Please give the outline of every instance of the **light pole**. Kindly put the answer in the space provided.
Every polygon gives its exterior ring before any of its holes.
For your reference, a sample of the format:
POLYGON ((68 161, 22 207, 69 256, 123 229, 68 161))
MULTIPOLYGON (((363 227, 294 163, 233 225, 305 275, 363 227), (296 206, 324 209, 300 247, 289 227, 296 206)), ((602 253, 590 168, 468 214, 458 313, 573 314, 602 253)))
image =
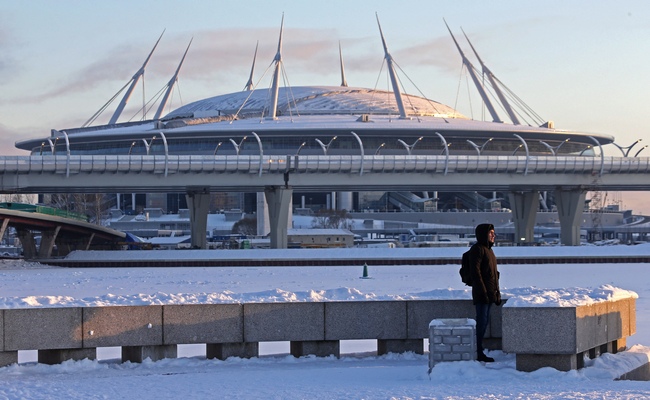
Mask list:
POLYGON ((517 152, 517 151, 523 147, 523 144, 519 144, 515 150, 513 151, 512 156, 514 156, 517 152))
POLYGON ((133 141, 130 146, 128 153, 129 156, 131 156, 132 151, 133 147, 137 144, 135 143, 137 142, 133 141))
POLYGON ((328 143, 326 146, 322 141, 320 141, 317 137, 315 140, 320 146, 322 149, 324 153, 324 155, 327 155, 327 153, 333 141, 337 139, 337 136, 334 136, 328 143))
POLYGON ((213 153, 213 156, 216 156, 217 152, 222 144, 222 142, 218 142, 217 147, 216 145, 215 149, 213 153))
POLYGON ((56 146, 59 139, 59 137, 56 137, 54 141, 51 145, 51 151, 52 155, 55 155, 56 153, 56 146))
POLYGON ((487 144, 491 142, 493 139, 494 138, 490 138, 484 142, 481 146, 476 145, 473 141, 469 140, 466 141, 477 151, 477 155, 480 156, 482 151, 483 151, 487 144))
POLYGON ((239 156, 240 150, 241 147, 243 143, 247 138, 245 135, 239 143, 236 143, 231 137, 230 141, 233 145, 234 146, 236 151, 236 155, 239 156))
POLYGON ((299 155, 299 154, 301 150, 306 144, 306 142, 302 142, 298 149, 297 150, 295 154, 296 156, 299 155))
POLYGON ((642 141, 642 139, 638 139, 629 146, 625 147, 619 145, 615 143, 611 143, 614 145, 622 152, 624 157, 628 157, 629 153, 633 147, 637 144, 642 141))
POLYGON ((381 150, 385 145, 385 143, 383 143, 376 149, 375 156, 379 155, 379 154, 381 150))
POLYGON ((568 138, 565 140, 557 146, 555 147, 550 146, 549 144, 545 142, 540 140, 539 143, 540 143, 546 147, 551 153, 554 156, 556 156, 559 149, 566 143, 570 141, 570 138, 568 138))
POLYGON ((417 138, 413 144, 409 145, 402 140, 400 139, 397 140, 397 142, 403 145, 407 151, 408 155, 410 156, 414 147, 415 147, 417 143, 423 139, 422 135, 421 137, 417 138))
POLYGON ((40 154, 38 155, 42 155, 43 153, 43 148, 45 144, 45 142, 42 142, 40 148, 40 154))
POLYGON ((146 150, 146 155, 149 155, 150 151, 150 149, 153 143, 156 138, 156 136, 153 136, 151 140, 148 142, 144 139, 142 139, 143 142, 145 146, 146 150))
POLYGON ((647 149, 648 145, 645 145, 635 153, 634 157, 637 157, 641 151, 643 151, 646 147, 647 149))
POLYGON ((589 145, 587 145, 587 147, 580 152, 579 155, 582 156, 586 151, 591 150, 593 146, 589 145))

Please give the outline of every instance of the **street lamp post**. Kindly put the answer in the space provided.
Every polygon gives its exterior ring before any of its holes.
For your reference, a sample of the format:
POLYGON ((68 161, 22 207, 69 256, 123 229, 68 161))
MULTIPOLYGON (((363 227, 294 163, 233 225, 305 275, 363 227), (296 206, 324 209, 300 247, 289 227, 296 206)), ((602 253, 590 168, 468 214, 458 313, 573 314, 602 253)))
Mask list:
POLYGON ((379 154, 381 150, 385 145, 385 143, 383 143, 376 149, 375 156, 378 155, 379 155, 379 154))
POLYGON ((646 147, 647 149, 648 145, 644 145, 640 150, 635 153, 634 157, 637 157, 641 151, 643 151, 646 147))
POLYGON ((417 138, 413 144, 409 145, 407 143, 400 139, 397 140, 397 142, 403 145, 407 151, 408 155, 410 156, 414 147, 415 147, 417 143, 423 139, 422 135, 421 137, 417 138))
POLYGON ((482 151, 483 151, 487 144, 491 142, 493 139, 494 138, 490 138, 484 142, 481 146, 479 146, 472 141, 471 140, 467 140, 468 143, 477 151, 477 155, 480 156, 482 151))
POLYGON ((233 145, 236 151, 236 155, 239 156, 240 150, 243 143, 247 138, 245 135, 239 143, 235 142, 232 138, 228 140, 233 144, 233 145))
POLYGON ((306 142, 302 142, 298 149, 297 150, 295 154, 296 156, 299 155, 299 154, 301 150, 306 144, 306 142))
POLYGON ((546 147, 551 153, 554 156, 556 156, 558 152, 559 149, 566 143, 570 141, 570 138, 567 138, 567 139, 560 143, 558 146, 554 147, 550 146, 549 144, 545 142, 540 140, 539 143, 540 143, 546 147))
POLYGON ((145 146, 146 151, 146 155, 149 155, 151 147, 153 143, 156 138, 156 136, 153 136, 151 140, 148 142, 147 143, 146 139, 142 139, 143 142, 145 146))
POLYGON ((629 154, 632 148, 637 144, 642 141, 642 139, 638 139, 629 146, 625 147, 619 145, 615 143, 611 143, 615 146, 622 152, 624 157, 628 157, 629 154))
POLYGON ((322 141, 320 141, 317 137, 315 140, 320 146, 322 148, 324 155, 327 155, 327 153, 333 141, 337 139, 337 136, 334 136, 328 143, 326 146, 322 141))
POLYGON ((219 149, 222 144, 222 142, 218 142, 217 147, 216 145, 215 149, 213 153, 213 156, 217 156, 216 155, 219 149))

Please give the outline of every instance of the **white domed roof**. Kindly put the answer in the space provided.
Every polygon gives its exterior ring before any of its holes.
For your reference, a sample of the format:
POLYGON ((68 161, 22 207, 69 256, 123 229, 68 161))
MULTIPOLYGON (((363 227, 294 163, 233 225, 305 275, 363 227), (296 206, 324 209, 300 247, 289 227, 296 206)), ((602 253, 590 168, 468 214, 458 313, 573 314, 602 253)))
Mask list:
MULTIPOLYGON (((305 87, 279 88, 278 103, 279 115, 323 115, 346 114, 378 114, 395 115, 399 114, 395 98, 392 92, 362 88, 342 87, 307 86, 305 87)), ((240 118, 253 115, 266 115, 270 97, 269 90, 253 90, 221 95, 197 101, 181 107, 167 115, 164 119, 216 116, 229 116, 236 115, 240 118)), ((421 97, 403 94, 404 104, 408 116, 432 116, 448 118, 467 118, 450 107, 440 103, 421 97)))

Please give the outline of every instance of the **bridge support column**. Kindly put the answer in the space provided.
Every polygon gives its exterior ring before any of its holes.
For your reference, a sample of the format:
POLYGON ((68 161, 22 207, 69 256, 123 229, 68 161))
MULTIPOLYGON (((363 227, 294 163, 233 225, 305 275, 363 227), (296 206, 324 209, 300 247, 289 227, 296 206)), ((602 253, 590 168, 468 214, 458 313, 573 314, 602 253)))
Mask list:
POLYGON ((282 249, 287 248, 288 244, 287 235, 288 222, 293 189, 285 187, 275 187, 266 187, 264 193, 267 202, 270 226, 270 247, 274 249, 282 249))
POLYGON ((4 236, 5 232, 9 222, 9 218, 4 218, 0 227, 0 241, 4 236))
POLYGON ((534 243, 534 227, 539 200, 539 194, 536 190, 531 192, 509 192, 510 202, 515 230, 515 244, 534 243))
POLYGON ((268 209, 267 201, 264 193, 258 192, 256 198, 256 202, 257 236, 267 236, 270 232, 270 225, 268 209))
POLYGON ((560 226, 561 230, 560 237, 561 244, 568 246, 580 246, 580 230, 586 195, 586 192, 580 191, 571 191, 555 190, 555 200, 558 211, 558 215, 560 222, 560 226))
POLYGON ((210 194, 206 189, 195 191, 191 190, 187 192, 186 197, 190 215, 191 237, 191 248, 207 249, 207 237, 206 233, 207 227, 207 218, 210 202, 210 194))
POLYGON ((56 238, 62 226, 57 226, 56 228, 42 231, 40 246, 38 252, 38 258, 48 258, 51 256, 54 244, 55 244, 56 238))
POLYGON ((24 258, 28 260, 36 258, 37 253, 36 250, 36 243, 33 234, 30 230, 25 228, 17 227, 17 235, 21 243, 23 250, 23 254, 24 258))
POLYGON ((339 192, 338 195, 338 201, 336 205, 336 209, 339 210, 346 210, 349 212, 351 212, 353 208, 353 193, 351 192, 339 192))

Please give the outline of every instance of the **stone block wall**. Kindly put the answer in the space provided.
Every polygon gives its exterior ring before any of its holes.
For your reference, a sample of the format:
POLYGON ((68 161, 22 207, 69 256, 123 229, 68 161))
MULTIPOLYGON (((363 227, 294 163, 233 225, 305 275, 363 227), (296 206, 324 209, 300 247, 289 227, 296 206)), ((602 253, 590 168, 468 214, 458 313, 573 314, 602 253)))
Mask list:
POLYGON ((467 361, 476 359, 476 323, 474 319, 459 318, 455 319, 435 319, 430 322, 429 327, 429 372, 435 364, 445 361, 467 361))

